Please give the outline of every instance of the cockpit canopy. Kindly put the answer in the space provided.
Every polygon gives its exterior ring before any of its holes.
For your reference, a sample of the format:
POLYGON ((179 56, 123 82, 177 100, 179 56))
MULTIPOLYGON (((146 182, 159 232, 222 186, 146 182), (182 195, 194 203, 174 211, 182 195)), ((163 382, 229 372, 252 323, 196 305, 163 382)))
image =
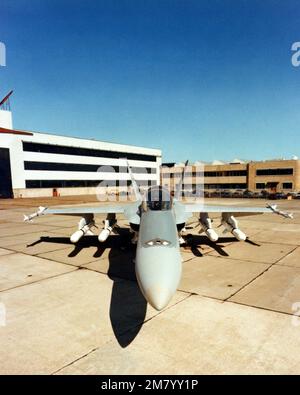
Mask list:
POLYGON ((160 186, 153 186, 148 189, 146 196, 145 208, 146 210, 157 211, 162 211, 171 210, 172 206, 172 199, 170 194, 168 190, 167 189, 160 186))

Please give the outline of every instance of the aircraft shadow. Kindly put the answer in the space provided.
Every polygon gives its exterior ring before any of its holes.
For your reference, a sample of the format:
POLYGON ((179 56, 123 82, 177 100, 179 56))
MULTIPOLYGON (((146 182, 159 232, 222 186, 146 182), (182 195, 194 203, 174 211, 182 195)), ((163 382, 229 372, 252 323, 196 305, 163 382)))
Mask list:
MULTIPOLYGON (((191 252, 197 257, 202 257, 203 255, 199 249, 199 247, 204 246, 208 246, 214 249, 219 255, 224 256, 230 256, 224 249, 225 245, 221 243, 228 243, 230 242, 239 243, 239 241, 232 237, 220 237, 217 242, 213 242, 205 236, 188 234, 189 235, 185 236, 186 242, 183 246, 184 248, 186 247, 190 248, 191 252)), ((254 246, 261 246, 258 244, 248 238, 244 241, 254 246)))
POLYGON ((58 243, 75 246, 68 256, 73 257, 77 256, 83 249, 95 246, 97 249, 93 256, 97 258, 101 257, 108 248, 109 250, 108 259, 109 261, 108 276, 113 282, 109 313, 111 324, 115 337, 122 348, 127 347, 135 338, 138 334, 145 320, 147 308, 147 303, 140 290, 136 280, 134 261, 136 247, 130 243, 131 234, 128 229, 118 230, 119 235, 115 235, 108 238, 105 242, 100 244, 96 236, 85 236, 75 245, 71 243, 69 237, 46 236, 41 238, 28 246, 32 246, 43 242, 52 243, 58 243))
MULTIPOLYGON (((93 257, 100 258, 108 248, 109 250, 108 258, 109 262, 108 276, 113 282, 109 314, 112 328, 115 336, 121 347, 125 348, 133 341, 138 334, 145 320, 147 308, 147 303, 140 290, 136 279, 134 263, 135 252, 136 248, 130 241, 131 235, 128 229, 124 229, 118 228, 118 235, 110 236, 105 242, 100 244, 96 236, 85 236, 75 245, 71 243, 69 237, 59 236, 44 236, 27 246, 30 247, 44 242, 69 245, 75 247, 68 255, 68 257, 75 257, 83 250, 90 247, 98 247, 93 257)), ((232 242, 239 242, 231 237, 220 237, 217 243, 212 242, 205 236, 191 235, 187 235, 185 246, 191 249, 192 253, 198 257, 204 256, 198 248, 204 245, 210 246, 222 256, 229 256, 223 249, 224 245, 221 243, 232 242)), ((246 242, 258 246, 260 245, 247 239, 246 242)))
POLYGON ((208 246, 214 249, 219 255, 224 256, 228 256, 228 253, 222 248, 225 247, 222 243, 233 241, 236 241, 229 238, 219 238, 217 242, 213 242, 206 237, 208 236, 195 235, 189 234, 185 236, 186 243, 182 246, 184 247, 188 247, 194 255, 194 256, 198 257, 202 257, 203 255, 199 249, 200 248, 201 250, 201 246, 208 246))

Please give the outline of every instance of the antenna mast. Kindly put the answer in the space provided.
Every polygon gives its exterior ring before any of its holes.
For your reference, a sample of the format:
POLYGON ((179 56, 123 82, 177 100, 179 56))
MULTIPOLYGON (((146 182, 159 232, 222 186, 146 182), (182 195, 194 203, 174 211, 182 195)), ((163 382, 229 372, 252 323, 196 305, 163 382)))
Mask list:
POLYGON ((11 90, 0 102, 0 109, 3 110, 11 111, 10 100, 9 101, 11 94, 12 96, 13 90, 11 90))

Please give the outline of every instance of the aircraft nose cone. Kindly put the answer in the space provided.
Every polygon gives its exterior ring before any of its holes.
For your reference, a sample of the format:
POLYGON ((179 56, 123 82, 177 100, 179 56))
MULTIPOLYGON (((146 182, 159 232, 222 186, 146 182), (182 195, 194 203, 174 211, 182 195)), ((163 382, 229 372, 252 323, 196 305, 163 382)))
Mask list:
POLYGON ((181 258, 179 250, 177 248, 173 248, 158 246, 160 247, 138 248, 135 265, 137 280, 141 290, 144 296, 151 306, 157 310, 161 310, 167 306, 175 293, 181 277, 181 258))
POLYGON ((167 306, 171 299, 173 295, 173 294, 169 289, 165 287, 153 286, 146 292, 148 302, 150 303, 152 307, 159 311, 163 309, 167 306))

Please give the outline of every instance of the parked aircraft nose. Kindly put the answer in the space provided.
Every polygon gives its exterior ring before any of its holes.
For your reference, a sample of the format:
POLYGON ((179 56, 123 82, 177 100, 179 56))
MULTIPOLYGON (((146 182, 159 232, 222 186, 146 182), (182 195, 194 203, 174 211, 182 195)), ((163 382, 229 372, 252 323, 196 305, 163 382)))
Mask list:
POLYGON ((170 301, 173 295, 168 288, 163 288, 160 286, 155 286, 155 285, 148 289, 146 293, 148 302, 157 310, 159 311, 166 307, 170 301))
POLYGON ((146 247, 138 248, 136 259, 136 275, 141 290, 147 301, 157 310, 161 310, 166 307, 172 298, 176 291, 181 277, 181 256, 178 248, 174 247, 156 246, 146 247))

